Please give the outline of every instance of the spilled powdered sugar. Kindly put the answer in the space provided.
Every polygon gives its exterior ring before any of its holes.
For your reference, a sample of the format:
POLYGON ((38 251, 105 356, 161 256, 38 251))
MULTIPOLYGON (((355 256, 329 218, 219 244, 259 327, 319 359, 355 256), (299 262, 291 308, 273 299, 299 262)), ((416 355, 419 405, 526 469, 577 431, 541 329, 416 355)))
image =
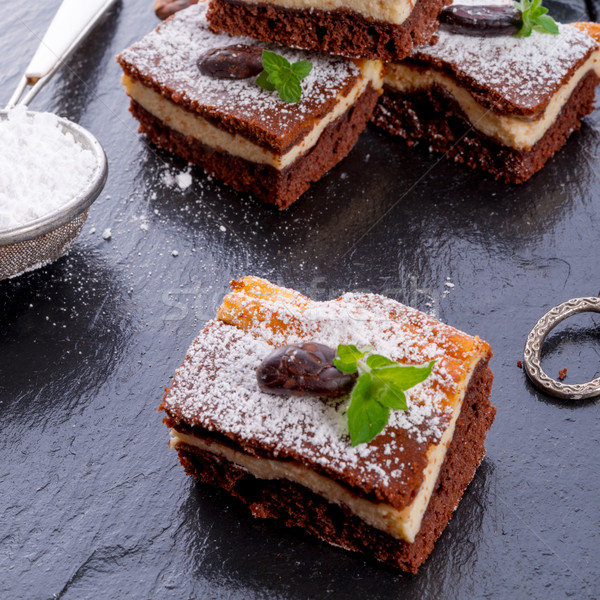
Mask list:
POLYGON ((432 46, 421 46, 416 49, 414 56, 426 60, 435 59, 448 66, 460 77, 466 77, 478 86, 489 88, 512 103, 524 109, 536 108, 540 102, 547 101, 560 86, 567 74, 598 45, 590 36, 571 26, 559 24, 559 35, 546 34, 533 31, 530 37, 521 38, 510 35, 496 36, 468 36, 442 30, 438 32, 438 42, 432 46))
POLYGON ((191 170, 192 165, 190 163, 185 170, 174 173, 166 166, 161 175, 161 180, 168 188, 177 190, 183 192, 191 186, 193 181, 191 170))
POLYGON ((205 16, 206 4, 198 4, 179 13, 121 54, 121 58, 163 88, 170 88, 193 108, 199 105, 206 106, 223 115, 229 114, 253 123, 258 127, 271 124, 279 128, 293 129, 327 101, 335 99, 351 78, 359 74, 358 68, 349 60, 337 57, 274 46, 244 37, 211 33, 205 16), (282 101, 277 94, 260 88, 255 82, 256 77, 241 79, 217 79, 200 73, 196 62, 206 49, 229 46, 235 44, 246 44, 270 49, 284 56, 291 62, 309 60, 313 66, 311 73, 302 81, 303 94, 300 102, 292 104, 282 101))
MULTIPOLYGON (((447 391, 455 391, 457 385, 446 369, 445 358, 448 354, 448 333, 454 330, 413 309, 400 317, 393 314, 400 304, 380 296, 347 294, 337 301, 311 303, 302 314, 301 328, 295 327, 296 311, 292 306, 286 316, 281 303, 277 303, 277 318, 289 324, 285 334, 275 332, 264 322, 255 321, 248 332, 214 320, 190 347, 188 358, 176 373, 175 384, 164 402, 168 410, 175 408, 187 423, 204 427, 270 449, 274 456, 296 453, 309 462, 335 472, 351 471, 360 478, 377 482, 385 487, 402 481, 410 465, 404 465, 402 441, 415 445, 438 442, 448 423, 451 411, 444 403, 447 391), (391 411, 384 445, 376 441, 352 448, 345 419, 349 398, 341 401, 297 396, 291 397, 264 393, 258 388, 255 371, 261 362, 276 346, 314 339, 335 348, 340 343, 371 344, 376 352, 402 362, 420 365, 437 358, 431 377, 407 392, 409 410, 391 411), (407 323, 416 328, 418 333, 407 332, 407 323), (396 436, 398 431, 404 431, 406 435, 396 436)), ((265 301, 266 313, 270 302, 265 301)))

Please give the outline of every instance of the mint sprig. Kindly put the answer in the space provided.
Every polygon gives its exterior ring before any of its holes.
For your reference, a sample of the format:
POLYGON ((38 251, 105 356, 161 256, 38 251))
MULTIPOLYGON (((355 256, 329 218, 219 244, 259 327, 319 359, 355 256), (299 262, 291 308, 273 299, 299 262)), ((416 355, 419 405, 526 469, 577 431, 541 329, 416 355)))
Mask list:
POLYGON ((548 9, 542 6, 542 0, 522 0, 518 1, 514 1, 514 8, 521 13, 520 21, 517 24, 519 29, 514 35, 518 37, 529 37, 533 30, 543 33, 558 34, 559 30, 557 25, 553 18, 547 15, 548 9))
POLYGON ((301 80, 308 76, 312 69, 312 64, 308 61, 299 61, 292 64, 284 57, 268 50, 263 50, 262 57, 263 70, 259 75, 256 82, 260 87, 269 91, 277 91, 281 99, 290 103, 296 103, 300 101, 302 93, 301 80))
POLYGON ((369 345, 359 350, 355 345, 339 345, 336 352, 337 354, 333 364, 341 371, 345 373, 353 373, 357 372, 357 367, 358 361, 364 357, 372 349, 369 345))
POLYGON ((353 446, 371 441, 382 431, 389 419, 390 410, 407 410, 407 401, 404 392, 428 378, 436 361, 431 361, 428 365, 420 367, 401 365, 383 355, 369 354, 372 348, 368 347, 360 349, 353 345, 340 344, 337 349, 337 355, 333 363, 340 371, 348 373, 358 372, 359 376, 352 391, 351 401, 347 415, 349 432, 353 446))

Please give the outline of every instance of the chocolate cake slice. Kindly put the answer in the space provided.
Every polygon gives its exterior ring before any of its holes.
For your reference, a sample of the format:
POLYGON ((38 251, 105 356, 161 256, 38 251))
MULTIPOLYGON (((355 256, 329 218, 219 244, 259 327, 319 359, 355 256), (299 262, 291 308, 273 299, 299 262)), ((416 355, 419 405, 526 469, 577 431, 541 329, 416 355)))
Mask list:
POLYGON ((289 526, 299 527, 334 545, 366 554, 402 570, 413 572, 425 561, 450 518, 485 453, 484 440, 496 413, 489 400, 493 377, 487 365, 492 353, 488 344, 385 297, 366 294, 347 294, 336 300, 317 303, 292 290, 281 288, 252 276, 232 284, 232 292, 224 298, 216 319, 208 323, 193 344, 160 405, 171 433, 170 446, 176 450, 187 473, 225 489, 248 506, 255 517, 278 519, 289 526), (257 383, 257 367, 274 349, 313 341, 336 349, 340 343, 366 346, 400 364, 418 366, 435 360, 430 376, 406 392, 408 410, 392 410, 385 428, 371 441, 352 446, 347 427, 348 395, 336 398, 269 393, 257 383))
MULTIPOLYGON (((574 26, 560 24, 558 36, 534 31, 529 38, 507 34, 494 36, 473 32, 469 35, 441 28, 436 45, 418 47, 408 59, 388 66, 383 95, 373 118, 374 123, 391 133, 405 139, 409 145, 420 144, 472 168, 486 170, 497 179, 515 183, 524 182, 541 169, 551 156, 561 148, 584 116, 593 110, 595 89, 600 81, 600 47, 594 38, 574 26)), ((481 1, 482 5, 498 5, 495 1, 481 1)))
POLYGON ((237 190, 245 191, 285 209, 330 169, 348 154, 371 116, 382 86, 382 64, 377 61, 353 61, 325 55, 271 47, 247 38, 237 38, 210 33, 205 16, 207 6, 198 4, 175 14, 154 31, 122 53, 117 59, 124 70, 123 82, 131 101, 131 111, 140 123, 140 129, 153 143, 203 168, 237 190), (313 69, 302 82, 303 91, 299 103, 284 102, 275 91, 268 91, 258 86, 255 79, 263 69, 261 60, 263 49, 275 50, 291 62, 310 61, 313 69))
POLYGON ((444 4, 448 4, 450 0, 388 0, 377 2, 361 0, 210 0, 208 17, 213 31, 250 36, 265 41, 311 50, 318 50, 348 57, 379 59, 385 61, 398 61, 409 55, 415 45, 428 43, 438 27, 437 17, 444 4))

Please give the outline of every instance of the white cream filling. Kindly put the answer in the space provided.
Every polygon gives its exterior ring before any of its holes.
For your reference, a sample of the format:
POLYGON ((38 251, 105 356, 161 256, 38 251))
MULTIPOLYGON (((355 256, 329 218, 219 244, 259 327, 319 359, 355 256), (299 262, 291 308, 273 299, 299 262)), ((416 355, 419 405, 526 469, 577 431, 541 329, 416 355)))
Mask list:
POLYGON ((425 89, 438 85, 452 95, 475 129, 507 146, 517 149, 527 150, 540 140, 552 125, 575 88, 588 72, 593 71, 600 77, 600 50, 593 53, 583 65, 576 70, 568 82, 555 93, 543 114, 535 119, 516 116, 501 115, 480 105, 467 90, 450 77, 434 69, 425 71, 403 64, 387 64, 386 84, 396 90, 404 93, 425 89))
POLYGON ((225 152, 251 162, 268 165, 280 170, 285 168, 316 145, 325 128, 349 109, 364 91, 369 83, 377 90, 382 86, 382 67, 380 61, 362 61, 361 66, 361 75, 355 85, 346 96, 339 95, 335 108, 315 123, 312 129, 301 141, 285 154, 278 154, 258 145, 238 134, 232 134, 215 126, 197 114, 184 109, 170 101, 154 90, 123 74, 122 82, 126 89, 127 94, 147 111, 174 130, 186 136, 191 136, 203 144, 221 152, 225 152))
POLYGON ((457 419, 460 413, 462 401, 455 408, 450 422, 439 443, 430 447, 427 453, 428 462, 424 475, 424 480, 414 501, 401 511, 386 503, 373 501, 362 498, 330 478, 314 471, 297 462, 260 458, 233 449, 209 438, 201 438, 171 430, 170 447, 174 449, 181 443, 210 452, 244 469, 258 479, 286 479, 298 484, 322 496, 330 502, 348 507, 351 511, 369 525, 411 543, 420 529, 422 520, 430 499, 448 448, 453 437, 457 419))
POLYGON ((370 19, 396 25, 402 24, 410 15, 416 4, 417 0, 238 0, 247 4, 266 4, 293 10, 308 11, 315 9, 323 11, 348 10, 370 19))

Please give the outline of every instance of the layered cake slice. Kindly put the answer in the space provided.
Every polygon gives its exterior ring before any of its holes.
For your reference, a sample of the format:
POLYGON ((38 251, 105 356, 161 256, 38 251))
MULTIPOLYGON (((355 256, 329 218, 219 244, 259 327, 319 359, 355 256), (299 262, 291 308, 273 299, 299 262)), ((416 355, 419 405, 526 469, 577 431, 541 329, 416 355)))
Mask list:
POLYGON ((199 4, 177 13, 140 41, 123 52, 117 59, 124 70, 123 82, 131 101, 131 111, 140 123, 140 131, 158 146, 204 168, 206 172, 238 190, 248 192, 283 209, 291 204, 317 180, 348 154, 371 116, 382 86, 382 64, 376 61, 355 61, 294 50, 276 50, 291 64, 302 64, 305 76, 301 83, 299 102, 283 101, 277 92, 261 88, 255 81, 263 70, 262 51, 274 49, 247 38, 235 38, 210 32, 205 18, 206 6, 199 4), (306 76, 307 62, 312 63, 310 73, 306 76))
POLYGON ((334 301, 317 302, 256 277, 232 282, 232 292, 225 297, 214 321, 210 321, 192 344, 161 404, 171 435, 170 446, 176 450, 187 473, 226 490, 246 504, 256 517, 277 519, 289 526, 299 527, 337 546, 362 553, 412 573, 425 561, 450 518, 485 453, 484 440, 496 412, 489 399, 493 377, 487 365, 492 353, 488 344, 388 298, 376 295, 349 293, 334 301), (399 373, 405 385, 390 382, 399 373), (348 367, 348 355, 352 354, 356 365, 348 367))
MULTIPOLYGON (((421 143, 432 151, 443 152, 449 158, 473 168, 486 170, 497 179, 515 183, 524 182, 541 169, 551 156, 561 148, 584 116, 593 110, 595 89, 600 81, 600 47, 596 40, 575 26, 559 24, 557 35, 533 31, 529 37, 515 37, 514 29, 489 35, 489 28, 475 18, 465 27, 450 25, 440 27, 438 43, 431 46, 420 46, 407 60, 387 66, 383 96, 373 119, 378 126, 405 139, 409 145, 421 143)), ((495 6, 495 10, 502 10, 497 2, 476 2, 483 7, 495 6)), ((453 6, 449 9, 459 8, 467 14, 475 8, 453 6)), ((449 8, 440 17, 445 21, 449 8)), ((505 9, 510 13, 512 6, 505 9)))
POLYGON ((386 0, 377 2, 366 0, 210 0, 208 17, 213 31, 240 35, 248 35, 264 41, 311 50, 318 50, 348 57, 378 59, 385 61, 398 61, 409 55, 415 45, 428 43, 438 27, 437 17, 444 4, 448 4, 450 0, 386 0))

